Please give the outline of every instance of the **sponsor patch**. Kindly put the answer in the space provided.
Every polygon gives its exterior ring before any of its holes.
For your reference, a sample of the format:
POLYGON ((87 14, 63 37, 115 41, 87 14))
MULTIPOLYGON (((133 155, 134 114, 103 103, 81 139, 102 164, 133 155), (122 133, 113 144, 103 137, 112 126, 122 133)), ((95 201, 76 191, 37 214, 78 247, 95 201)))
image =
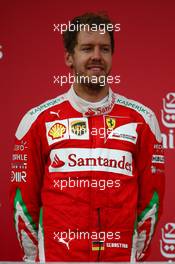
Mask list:
POLYGON ((27 148, 26 144, 28 143, 26 142, 21 141, 20 143, 15 145, 14 149, 15 153, 12 155, 11 172, 11 182, 26 182, 27 180, 27 171, 28 159, 28 155, 25 151, 27 148))
POLYGON ((14 162, 11 164, 11 168, 14 169, 27 169, 27 162, 14 162))
POLYGON ((136 144, 138 136, 137 131, 136 131, 138 123, 130 123, 117 127, 113 130, 111 132, 108 137, 108 139, 113 139, 126 141, 130 142, 134 144, 136 144))
POLYGON ((132 160, 132 153, 127 151, 111 149, 101 148, 96 148, 92 149, 86 148, 75 148, 73 149, 69 148, 63 149, 53 149, 50 154, 51 163, 49 167, 49 172, 63 172, 86 171, 99 171, 116 173, 131 176, 133 175, 132 160))
POLYGON ((21 151, 21 152, 25 150, 27 147, 27 142, 22 140, 19 144, 15 144, 14 149, 15 153, 17 151, 21 151))
POLYGON ((27 173, 24 171, 13 171, 12 169, 11 176, 11 182, 26 182, 27 173))
POLYGON ((87 132, 86 123, 81 121, 80 119, 79 121, 75 121, 71 122, 71 132, 76 135, 80 136, 85 134, 87 132))
POLYGON ((153 155, 152 158, 152 163, 164 163, 164 156, 162 155, 153 155))
POLYGON ((106 123, 107 129, 109 129, 113 130, 115 128, 116 124, 116 119, 112 117, 106 117, 106 123))
POLYGON ((60 158, 56 155, 58 154, 55 154, 54 159, 52 162, 51 167, 53 168, 57 168, 61 167, 65 165, 65 162, 59 159, 60 158))
POLYGON ((68 120, 66 119, 57 121, 59 120, 57 120, 52 122, 47 122, 46 125, 46 134, 48 142, 49 145, 69 138, 68 129, 68 120))
POLYGON ((49 136, 53 139, 57 139, 62 138, 65 133, 66 133, 66 129, 65 125, 58 123, 57 123, 53 125, 50 129, 48 133, 48 137, 49 136))
POLYGON ((151 172, 154 174, 164 173, 165 172, 164 169, 159 168, 155 166, 151 166, 151 172))
POLYGON ((87 118, 70 118, 69 121, 69 131, 70 139, 89 139, 89 135, 88 120, 87 118))
POLYGON ((79 139, 81 140, 86 139, 84 140, 89 139, 89 134, 88 119, 86 118, 69 118, 71 119, 58 120, 51 122, 47 122, 46 125, 46 134, 49 146, 57 142, 67 139, 79 139))

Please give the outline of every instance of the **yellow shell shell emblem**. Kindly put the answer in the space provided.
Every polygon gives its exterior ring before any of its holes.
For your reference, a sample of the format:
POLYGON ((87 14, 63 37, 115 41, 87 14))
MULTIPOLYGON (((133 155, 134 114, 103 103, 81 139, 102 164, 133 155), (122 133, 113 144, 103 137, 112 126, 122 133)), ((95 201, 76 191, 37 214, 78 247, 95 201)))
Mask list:
POLYGON ((50 129, 48 133, 49 136, 53 139, 58 139, 62 137, 64 136, 62 135, 64 135, 66 131, 66 128, 63 124, 57 123, 53 125, 50 129))
POLYGON ((112 129, 111 130, 115 128, 116 124, 116 119, 115 118, 107 117, 106 120, 106 124, 108 129, 112 129))

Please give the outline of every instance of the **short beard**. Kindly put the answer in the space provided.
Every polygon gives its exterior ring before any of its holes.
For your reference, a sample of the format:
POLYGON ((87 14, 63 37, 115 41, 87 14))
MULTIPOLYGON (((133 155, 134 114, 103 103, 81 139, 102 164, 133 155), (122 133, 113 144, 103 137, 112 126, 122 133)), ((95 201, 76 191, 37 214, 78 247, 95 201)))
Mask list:
POLYGON ((102 88, 103 90, 105 85, 103 85, 99 83, 92 83, 88 82, 90 83, 83 83, 82 85, 87 87, 89 91, 93 91, 96 92, 94 91, 98 92, 102 90, 102 88))
POLYGON ((78 75, 77 78, 78 83, 85 87, 86 87, 90 90, 94 91, 98 91, 97 92, 101 90, 106 86, 107 82, 107 76, 101 75, 103 76, 90 76, 78 75))

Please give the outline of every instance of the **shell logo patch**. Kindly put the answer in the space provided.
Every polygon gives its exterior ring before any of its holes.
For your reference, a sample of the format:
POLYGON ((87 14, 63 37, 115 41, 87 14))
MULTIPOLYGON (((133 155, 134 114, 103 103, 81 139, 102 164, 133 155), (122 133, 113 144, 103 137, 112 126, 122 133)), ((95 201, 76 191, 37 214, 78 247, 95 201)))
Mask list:
POLYGON ((53 125, 50 129, 48 133, 49 136, 53 139, 58 139, 63 137, 63 136, 66 132, 66 126, 62 124, 58 123, 57 123, 53 125))
POLYGON ((47 140, 49 145, 65 140, 77 139, 80 140, 85 140, 89 139, 89 132, 88 119, 84 117, 80 118, 72 118, 60 120, 56 120, 51 122, 46 122, 46 134, 47 140))

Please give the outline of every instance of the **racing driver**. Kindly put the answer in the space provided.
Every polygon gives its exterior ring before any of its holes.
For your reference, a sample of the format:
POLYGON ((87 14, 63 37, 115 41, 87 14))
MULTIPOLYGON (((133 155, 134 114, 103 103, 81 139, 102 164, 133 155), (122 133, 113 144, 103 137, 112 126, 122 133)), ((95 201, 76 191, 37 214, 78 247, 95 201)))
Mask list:
POLYGON ((67 92, 32 109, 23 118, 16 132, 16 138, 12 160, 11 189, 11 201, 14 211, 14 220, 18 238, 23 254, 23 260, 28 262, 63 261, 83 261, 94 262, 99 261, 128 262, 143 261, 148 254, 149 246, 162 211, 162 203, 164 188, 164 158, 159 127, 157 120, 153 112, 144 105, 113 92, 109 84, 109 77, 114 49, 114 30, 116 29, 106 15, 91 13, 87 13, 72 20, 69 28, 64 32, 63 37, 65 49, 65 62, 76 79, 67 92))

